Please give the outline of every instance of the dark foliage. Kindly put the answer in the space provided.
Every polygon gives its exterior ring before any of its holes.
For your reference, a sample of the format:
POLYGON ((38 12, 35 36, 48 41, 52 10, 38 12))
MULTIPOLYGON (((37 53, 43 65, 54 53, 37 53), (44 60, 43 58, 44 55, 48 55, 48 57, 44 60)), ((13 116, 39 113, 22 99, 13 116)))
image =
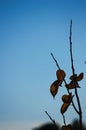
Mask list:
POLYGON ((32 129, 35 130, 60 130, 60 126, 58 124, 57 127, 52 123, 47 123, 37 128, 32 129))
MULTIPOLYGON (((80 125, 78 120, 77 119, 73 121, 72 124, 72 130, 80 130, 80 125)), ((83 130, 86 130, 86 126, 83 122, 83 126, 82 124, 83 127, 83 130)))
MULTIPOLYGON (((60 124, 59 126, 57 123, 57 129, 56 126, 54 124, 50 123, 47 123, 37 128, 32 129, 35 130, 61 130, 60 124)), ((72 130, 80 130, 80 128, 79 121, 77 119, 73 121, 71 125, 72 125, 72 130)), ((83 130, 86 130, 86 126, 83 122, 83 130)))

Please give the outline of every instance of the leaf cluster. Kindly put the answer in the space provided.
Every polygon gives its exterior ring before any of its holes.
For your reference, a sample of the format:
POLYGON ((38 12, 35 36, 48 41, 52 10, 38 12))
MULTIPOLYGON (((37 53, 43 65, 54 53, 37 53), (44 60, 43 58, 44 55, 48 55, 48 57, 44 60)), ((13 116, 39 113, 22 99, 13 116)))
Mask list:
POLYGON ((62 126, 62 130, 71 130, 71 125, 70 124, 66 125, 65 121, 65 118, 63 114, 66 112, 71 103, 73 103, 73 99, 74 95, 73 96, 72 92, 70 92, 71 89, 80 88, 79 83, 78 82, 82 80, 84 76, 83 72, 82 74, 81 72, 78 76, 77 74, 72 75, 69 77, 70 81, 69 83, 66 83, 65 79, 66 75, 66 72, 64 70, 60 69, 59 68, 56 72, 56 74, 57 80, 56 80, 52 83, 50 87, 50 91, 54 99, 55 97, 56 96, 60 86, 61 87, 62 87, 62 83, 65 82, 65 88, 67 89, 68 93, 69 94, 63 94, 61 98, 63 103, 60 109, 60 111, 63 116, 64 123, 65 125, 62 126))
MULTIPOLYGON (((55 97, 57 94, 60 87, 63 87, 63 83, 64 81, 64 86, 67 90, 67 94, 63 94, 61 98, 62 100, 62 105, 60 109, 61 115, 62 113, 64 125, 62 126, 62 130, 71 130, 71 124, 66 124, 65 117, 64 113, 65 115, 65 113, 68 109, 70 105, 72 105, 74 109, 79 116, 80 130, 82 130, 82 111, 79 97, 77 89, 81 87, 79 85, 79 81, 81 81, 83 79, 84 75, 83 73, 77 74, 76 75, 73 61, 72 44, 72 19, 70 22, 70 34, 69 38, 70 44, 70 55, 71 63, 72 75, 68 78, 71 80, 67 83, 65 79, 66 75, 66 72, 64 70, 60 69, 60 67, 57 61, 51 52, 51 55, 52 57, 55 62, 58 69, 56 72, 56 76, 57 78, 50 86, 50 91, 54 99, 55 99, 55 97), (76 108, 76 106, 73 99, 74 95, 76 99, 76 101, 78 106, 76 108), (73 96, 73 91, 72 91, 73 89, 75 93, 74 94, 73 96)), ((48 113, 46 113, 49 117, 54 123, 55 125, 55 122, 48 113)))

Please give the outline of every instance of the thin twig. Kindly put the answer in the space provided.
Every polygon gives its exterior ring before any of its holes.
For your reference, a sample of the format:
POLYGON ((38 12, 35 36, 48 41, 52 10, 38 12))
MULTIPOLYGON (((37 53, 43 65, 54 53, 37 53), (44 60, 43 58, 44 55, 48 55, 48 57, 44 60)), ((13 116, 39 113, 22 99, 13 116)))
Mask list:
MULTIPOLYGON (((59 65, 52 52, 51 55, 56 64, 57 68, 60 70, 61 70, 59 65)), ((66 83, 65 79, 63 79, 65 84, 66 86, 66 83)))
POLYGON ((51 55, 56 64, 57 67, 60 71, 60 67, 58 63, 53 54, 52 52, 51 55))
MULTIPOLYGON (((70 44, 70 53, 71 61, 71 65, 73 76, 74 78, 75 72, 73 60, 72 47, 72 39, 71 41, 72 35, 72 19, 70 22, 70 38, 69 36, 70 44)), ((75 87, 75 93, 78 105, 79 111, 78 115, 79 113, 80 123, 80 130, 82 130, 82 113, 81 106, 78 94, 76 85, 75 80, 76 79, 73 79, 75 87)))
POLYGON ((51 121, 52 121, 56 128, 58 130, 58 128, 56 123, 54 119, 52 119, 52 118, 46 110, 45 112, 51 121))

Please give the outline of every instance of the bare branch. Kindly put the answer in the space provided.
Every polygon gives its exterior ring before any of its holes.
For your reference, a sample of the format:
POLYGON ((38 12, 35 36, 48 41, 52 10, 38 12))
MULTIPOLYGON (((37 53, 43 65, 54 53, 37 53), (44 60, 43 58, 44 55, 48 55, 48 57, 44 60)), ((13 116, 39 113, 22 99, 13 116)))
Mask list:
POLYGON ((53 54, 52 52, 51 55, 56 64, 57 67, 60 71, 60 67, 58 63, 53 54))
MULTIPOLYGON (((73 78, 75 74, 75 70, 73 60, 72 47, 72 39, 71 41, 72 37, 72 19, 70 22, 70 38, 69 36, 70 44, 70 53, 71 61, 71 65, 73 76, 73 78)), ((79 113, 80 122, 80 128, 81 126, 80 130, 82 130, 82 113, 81 106, 78 94, 76 85, 75 80, 76 79, 73 79, 75 87, 75 93, 78 105, 79 111, 78 115, 79 113)))
POLYGON ((52 119, 52 118, 46 110, 45 112, 51 121, 52 121, 56 128, 58 130, 58 128, 56 123, 54 119, 52 119))

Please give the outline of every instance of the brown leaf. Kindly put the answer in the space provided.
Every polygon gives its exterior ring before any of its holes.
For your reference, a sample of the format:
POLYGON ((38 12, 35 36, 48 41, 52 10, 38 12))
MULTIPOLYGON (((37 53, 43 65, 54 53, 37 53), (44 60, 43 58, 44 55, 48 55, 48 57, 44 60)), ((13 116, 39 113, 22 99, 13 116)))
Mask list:
POLYGON ((77 74, 73 74, 75 75, 70 76, 70 80, 77 80, 77 74))
POLYGON ((57 93, 60 83, 57 79, 56 81, 53 82, 50 87, 50 91, 53 97, 55 97, 55 96, 57 93))
POLYGON ((66 88, 69 89, 80 88, 80 85, 79 87, 78 82, 71 81, 69 84, 66 84, 66 88))
POLYGON ((57 78, 59 81, 63 81, 66 75, 67 74, 63 71, 65 70, 57 70, 56 74, 57 78))
POLYGON ((72 93, 68 94, 70 95, 63 95, 62 97, 62 101, 65 103, 70 103, 72 100, 72 93))
POLYGON ((71 103, 65 103, 63 104, 62 105, 61 110, 60 110, 63 115, 64 111, 65 113, 68 108, 70 104, 71 103))
POLYGON ((79 81, 83 79, 84 75, 83 73, 80 73, 78 77, 77 75, 77 81, 79 81))
POLYGON ((67 129, 66 125, 63 125, 62 128, 62 130, 67 130, 67 129))
POLYGON ((72 80, 77 81, 79 81, 83 79, 84 75, 85 74, 81 73, 77 76, 77 74, 75 74, 71 76, 70 77, 71 80, 74 81, 72 80))
POLYGON ((72 128, 71 124, 67 124, 69 125, 64 125, 62 126, 62 130, 72 130, 72 128))

